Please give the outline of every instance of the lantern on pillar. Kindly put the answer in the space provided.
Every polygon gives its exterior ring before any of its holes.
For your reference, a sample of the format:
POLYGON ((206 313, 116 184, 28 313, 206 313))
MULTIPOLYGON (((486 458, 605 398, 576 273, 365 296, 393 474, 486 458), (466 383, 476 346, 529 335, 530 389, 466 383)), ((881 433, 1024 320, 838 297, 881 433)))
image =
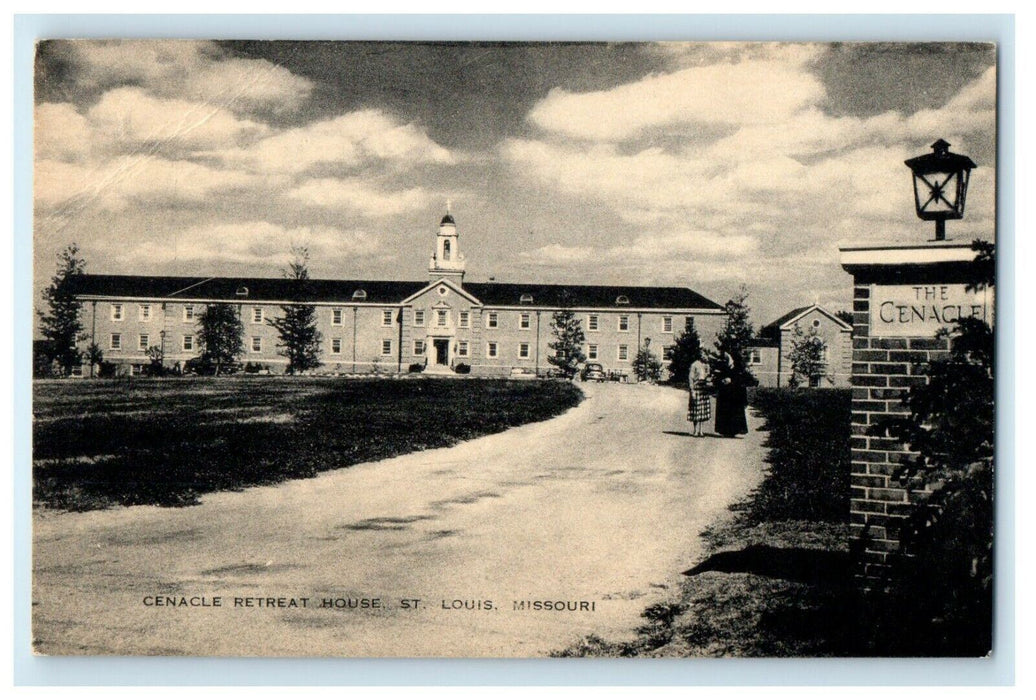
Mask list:
POLYGON ((945 240, 945 221, 949 219, 962 219, 970 172, 976 165, 969 157, 949 152, 950 143, 940 139, 931 145, 933 152, 904 161, 912 172, 917 216, 923 220, 936 222, 936 240, 945 240))

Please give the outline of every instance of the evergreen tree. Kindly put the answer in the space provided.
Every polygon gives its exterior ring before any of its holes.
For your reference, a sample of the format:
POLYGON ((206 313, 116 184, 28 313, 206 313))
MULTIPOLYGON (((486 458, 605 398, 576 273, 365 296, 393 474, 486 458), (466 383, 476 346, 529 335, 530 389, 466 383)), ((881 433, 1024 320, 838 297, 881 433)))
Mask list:
POLYGON ((202 356, 206 361, 214 364, 216 377, 220 374, 223 365, 233 362, 243 352, 243 325, 236 310, 230 304, 210 304, 199 317, 198 340, 203 352, 202 356))
POLYGON ((633 361, 632 366, 634 374, 639 381, 657 382, 661 376, 662 364, 654 353, 650 350, 648 345, 646 344, 639 349, 633 361))
POLYGON ((726 319, 723 327, 718 334, 714 344, 715 352, 710 354, 709 363, 713 373, 722 375, 729 372, 724 355, 728 352, 732 357, 743 360, 735 364, 744 374, 743 381, 747 384, 757 384, 755 378, 747 368, 744 361, 750 344, 754 336, 754 332, 750 319, 750 309, 747 304, 748 293, 746 287, 742 285, 735 296, 724 305, 726 319))
POLYGON ((280 354, 288 359, 287 374, 297 374, 320 366, 319 352, 322 336, 317 329, 316 308, 310 304, 300 303, 312 296, 308 266, 309 258, 308 249, 300 247, 292 247, 293 258, 284 274, 286 278, 292 281, 292 300, 299 303, 282 306, 283 317, 274 319, 270 319, 266 322, 278 331, 279 339, 277 346, 280 354))
POLYGON ((553 312, 551 326, 554 339, 547 346, 555 352, 547 357, 548 362, 557 368, 563 376, 570 379, 575 375, 579 365, 587 360, 582 348, 586 339, 580 321, 571 310, 564 309, 553 312))
POLYGON ((792 374, 789 380, 789 385, 794 388, 798 386, 801 380, 805 380, 808 386, 816 386, 824 375, 826 367, 824 359, 825 344, 812 327, 807 335, 802 329, 796 322, 788 356, 791 366, 792 374))
POLYGON ((80 257, 77 245, 72 243, 59 254, 57 270, 50 285, 43 293, 43 297, 47 304, 47 310, 38 312, 41 334, 50 342, 45 345, 48 361, 59 365, 63 374, 68 376, 74 367, 82 363, 82 353, 76 348, 79 341, 85 339, 80 316, 82 305, 75 295, 73 288, 75 278, 83 274, 85 269, 85 261, 80 257))
POLYGON ((676 338, 670 359, 668 370, 670 374, 669 381, 673 383, 682 383, 687 381, 691 364, 701 356, 702 350, 700 337, 692 323, 676 338))

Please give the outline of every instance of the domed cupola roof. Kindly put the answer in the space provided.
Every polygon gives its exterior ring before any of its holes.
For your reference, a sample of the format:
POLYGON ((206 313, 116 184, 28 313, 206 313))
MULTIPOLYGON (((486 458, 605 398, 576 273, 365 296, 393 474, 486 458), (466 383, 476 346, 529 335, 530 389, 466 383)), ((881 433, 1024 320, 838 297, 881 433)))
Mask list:
POLYGON ((455 221, 451 214, 447 212, 440 222, 440 226, 449 224, 450 225, 455 225, 455 221))

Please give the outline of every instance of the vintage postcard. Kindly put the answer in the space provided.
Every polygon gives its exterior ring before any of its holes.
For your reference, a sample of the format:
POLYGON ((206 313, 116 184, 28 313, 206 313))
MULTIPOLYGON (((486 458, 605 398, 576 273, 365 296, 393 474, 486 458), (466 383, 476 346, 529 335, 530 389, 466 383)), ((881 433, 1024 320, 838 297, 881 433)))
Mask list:
POLYGON ((992 650, 997 46, 977 43, 459 43, 308 41, 48 40, 36 45, 34 112, 32 641, 38 655, 449 657, 988 656, 992 650))

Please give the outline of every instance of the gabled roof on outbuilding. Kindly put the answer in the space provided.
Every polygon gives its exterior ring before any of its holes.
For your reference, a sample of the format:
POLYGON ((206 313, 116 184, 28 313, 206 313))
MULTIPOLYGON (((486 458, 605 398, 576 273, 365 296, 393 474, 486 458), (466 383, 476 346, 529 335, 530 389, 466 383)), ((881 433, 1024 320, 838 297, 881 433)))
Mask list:
POLYGON ((764 335, 770 332, 793 326, 795 322, 810 312, 815 310, 827 317, 843 329, 852 330, 852 326, 825 309, 816 304, 806 306, 797 308, 790 311, 779 318, 763 327, 762 332, 764 335))

